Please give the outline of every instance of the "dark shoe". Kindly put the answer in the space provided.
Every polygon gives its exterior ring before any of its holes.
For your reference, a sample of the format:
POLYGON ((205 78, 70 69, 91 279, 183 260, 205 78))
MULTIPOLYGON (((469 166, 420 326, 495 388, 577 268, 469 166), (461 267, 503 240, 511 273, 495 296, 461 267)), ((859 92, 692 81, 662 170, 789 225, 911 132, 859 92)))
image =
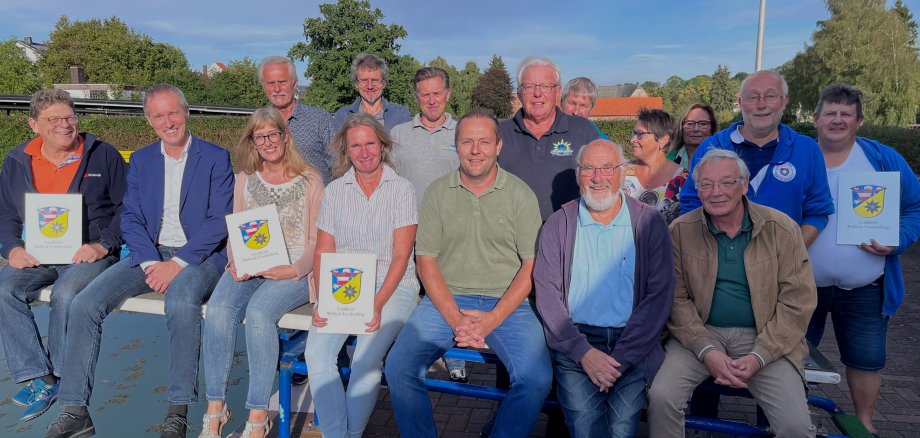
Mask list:
POLYGON ((86 438, 95 436, 95 429, 92 421, 89 415, 82 417, 66 412, 62 412, 55 421, 49 425, 45 438, 86 438))
POLYGON ((59 394, 59 384, 53 384, 49 385, 40 379, 36 379, 30 384, 34 387, 34 391, 31 403, 20 418, 23 422, 31 420, 45 413, 56 400, 59 394))
POLYGON ((26 407, 31 404, 33 395, 35 390, 34 385, 36 380, 41 380, 39 379, 34 379, 20 389, 11 399, 12 402, 20 406, 26 407))
POLYGON ((174 414, 170 414, 163 420, 160 438, 185 438, 187 429, 189 425, 186 417, 174 414))

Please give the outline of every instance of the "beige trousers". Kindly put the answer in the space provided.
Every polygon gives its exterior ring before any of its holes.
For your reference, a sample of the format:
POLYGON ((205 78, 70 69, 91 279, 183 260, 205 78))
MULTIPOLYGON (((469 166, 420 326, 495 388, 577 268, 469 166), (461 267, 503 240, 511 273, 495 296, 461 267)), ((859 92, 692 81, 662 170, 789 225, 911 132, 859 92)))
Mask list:
MULTIPOLYGON (((670 437, 681 437, 685 435, 684 424, 685 410, 692 391, 710 375, 706 365, 698 360, 694 354, 673 338, 666 344, 666 357, 650 388, 648 415, 649 434, 651 438, 670 437)), ((776 437, 815 437, 816 430, 811 421, 802 377, 791 362, 783 358, 767 365, 748 380, 748 389, 763 410, 776 437)), ((723 328, 706 325, 712 336, 717 342, 716 347, 731 357, 738 358, 750 352, 756 339, 756 331, 752 328, 723 328)))

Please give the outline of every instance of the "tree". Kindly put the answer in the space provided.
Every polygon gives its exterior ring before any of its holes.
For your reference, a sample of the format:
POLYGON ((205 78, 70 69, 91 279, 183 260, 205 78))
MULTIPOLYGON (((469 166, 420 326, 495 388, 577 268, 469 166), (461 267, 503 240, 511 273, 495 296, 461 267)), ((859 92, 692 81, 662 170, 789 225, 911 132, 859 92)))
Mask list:
POLYGON ((471 108, 481 108, 490 110, 500 119, 511 117, 513 90, 510 76, 500 56, 493 55, 489 67, 480 78, 472 94, 471 104, 471 108))
POLYGON ((912 32, 912 17, 903 15, 907 8, 887 10, 885 0, 825 0, 832 17, 818 23, 818 27, 805 49, 780 68, 790 87, 790 111, 799 116, 811 114, 817 103, 819 89, 832 82, 845 82, 864 91, 863 108, 867 124, 902 125, 915 122, 917 110, 920 105, 920 63, 912 32))
POLYGON ((385 17, 379 8, 372 9, 369 0, 338 0, 338 3, 319 5, 321 16, 317 18, 307 18, 304 23, 304 35, 307 42, 298 42, 289 51, 288 56, 296 60, 309 60, 304 76, 312 81, 302 98, 304 102, 332 111, 355 100, 356 92, 350 73, 350 66, 353 59, 362 52, 372 53, 385 60, 391 74, 384 94, 389 100, 413 106, 415 100, 411 80, 420 64, 410 56, 399 54, 400 46, 396 41, 407 36, 407 32, 402 26, 394 24, 388 26, 380 22, 385 17))
POLYGON ((730 73, 727 67, 720 64, 712 76, 712 85, 710 90, 709 99, 710 105, 718 112, 731 111, 737 95, 738 87, 730 78, 730 73))
POLYGON ((154 75, 165 70, 188 69, 188 63, 182 51, 171 45, 153 42, 149 36, 135 32, 119 19, 114 17, 105 20, 93 19, 85 21, 69 21, 65 15, 58 20, 50 36, 47 49, 38 64, 43 76, 50 83, 70 83, 69 68, 75 65, 83 67, 86 82, 119 85, 133 85, 143 87, 152 83, 154 75))
POLYGON ((29 95, 42 87, 42 82, 39 75, 37 67, 28 59, 22 49, 17 47, 15 38, 0 42, 0 94, 25 95, 29 95))
POLYGON ((155 73, 152 79, 152 84, 165 83, 170 84, 182 90, 189 104, 204 104, 208 103, 208 92, 205 81, 201 74, 184 68, 178 68, 169 70, 162 70, 155 73))
POLYGON ((248 58, 238 61, 230 61, 227 70, 219 73, 212 77, 207 87, 207 103, 218 105, 224 105, 258 107, 268 103, 257 76, 257 64, 248 58))

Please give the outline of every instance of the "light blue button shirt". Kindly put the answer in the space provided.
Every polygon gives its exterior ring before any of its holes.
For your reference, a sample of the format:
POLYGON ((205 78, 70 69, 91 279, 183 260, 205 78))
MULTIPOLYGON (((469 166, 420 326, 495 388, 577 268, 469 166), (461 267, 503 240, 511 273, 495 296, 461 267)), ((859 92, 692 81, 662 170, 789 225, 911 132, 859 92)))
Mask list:
POLYGON ((575 323, 584 324, 601 327, 624 327, 632 311, 634 295, 635 260, 636 254, 631 219, 624 196, 621 191, 621 208, 610 224, 604 225, 595 221, 591 216, 583 200, 580 201, 571 276, 571 282, 567 298, 569 310, 575 323))

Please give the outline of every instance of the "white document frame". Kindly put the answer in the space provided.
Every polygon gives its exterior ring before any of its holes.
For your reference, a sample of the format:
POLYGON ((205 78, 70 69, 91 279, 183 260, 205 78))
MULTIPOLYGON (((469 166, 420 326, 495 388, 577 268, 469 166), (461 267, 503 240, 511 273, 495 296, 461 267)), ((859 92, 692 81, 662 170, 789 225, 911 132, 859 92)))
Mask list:
POLYGON ((23 225, 25 230, 25 250, 34 257, 42 264, 71 264, 73 256, 83 243, 83 198, 81 194, 50 194, 28 193, 25 196, 25 216, 23 225))

